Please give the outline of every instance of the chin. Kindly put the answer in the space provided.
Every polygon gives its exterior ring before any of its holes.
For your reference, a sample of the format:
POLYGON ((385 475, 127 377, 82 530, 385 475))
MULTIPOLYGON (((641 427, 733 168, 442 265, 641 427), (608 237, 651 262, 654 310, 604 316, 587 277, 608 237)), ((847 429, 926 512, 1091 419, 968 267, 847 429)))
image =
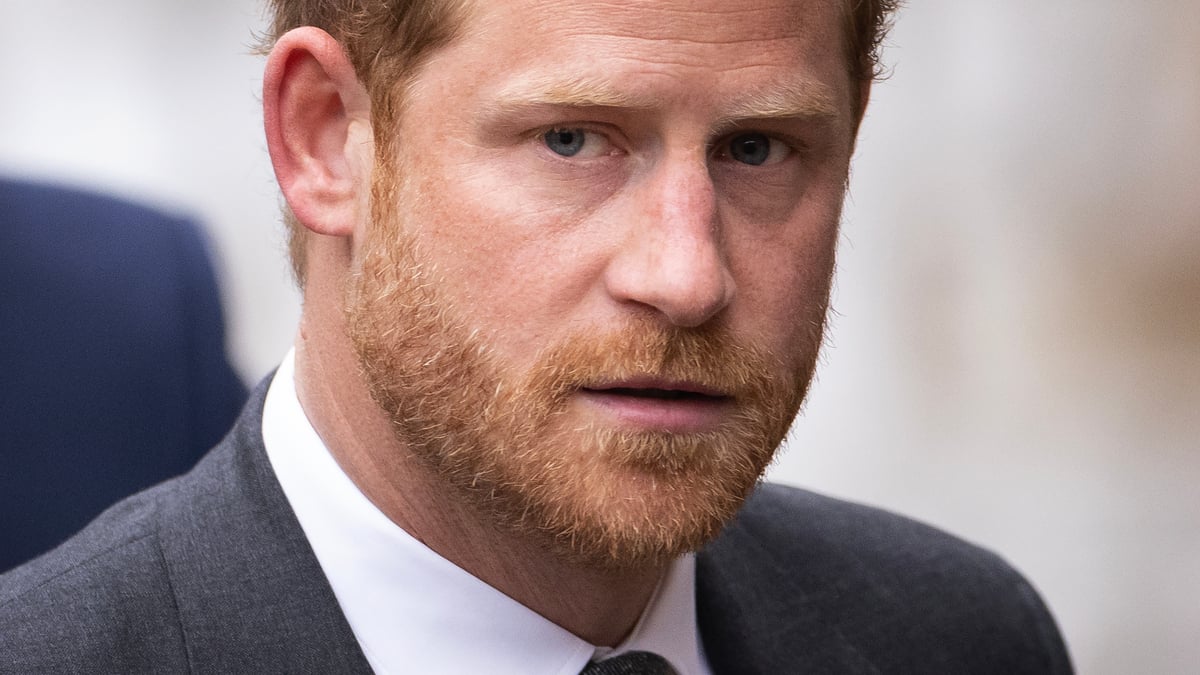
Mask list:
POLYGON ((638 434, 615 431, 596 434, 593 430, 582 444, 576 430, 573 444, 549 443, 542 447, 556 456, 524 465, 506 467, 511 480, 488 486, 485 493, 478 490, 483 485, 475 480, 472 490, 497 521, 541 542, 558 558, 575 565, 614 570, 662 566, 681 555, 698 550, 714 538, 735 515, 769 463, 778 444, 760 436, 740 443, 719 434, 638 434))

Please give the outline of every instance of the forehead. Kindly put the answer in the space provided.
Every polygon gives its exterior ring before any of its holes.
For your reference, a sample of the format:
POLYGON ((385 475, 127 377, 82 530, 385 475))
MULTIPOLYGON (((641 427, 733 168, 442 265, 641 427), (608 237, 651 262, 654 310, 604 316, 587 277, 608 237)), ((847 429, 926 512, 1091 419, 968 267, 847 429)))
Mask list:
POLYGON ((723 2, 711 0, 624 0, 620 2, 598 2, 594 0, 491 0, 485 3, 478 0, 475 10, 479 28, 490 24, 521 27, 532 32, 564 32, 564 37, 571 34, 586 35, 599 31, 618 38, 651 39, 665 42, 698 40, 750 45, 811 31, 814 26, 806 26, 833 3, 828 0, 727 0, 723 2))
POLYGON ((622 0, 614 3, 589 0, 476 0, 456 41, 429 59, 425 72, 452 69, 456 75, 448 86, 471 89, 481 97, 496 98, 538 92, 580 97, 599 96, 617 104, 663 106, 720 105, 748 95, 768 99, 784 91, 790 100, 806 95, 825 108, 848 108, 850 82, 842 44, 841 0, 622 0))

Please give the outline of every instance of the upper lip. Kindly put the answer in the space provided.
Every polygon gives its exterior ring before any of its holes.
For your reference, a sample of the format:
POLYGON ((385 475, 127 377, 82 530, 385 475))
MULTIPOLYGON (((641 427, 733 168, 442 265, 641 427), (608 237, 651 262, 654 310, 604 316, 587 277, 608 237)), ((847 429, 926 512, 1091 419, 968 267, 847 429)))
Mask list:
POLYGON ((646 376, 599 382, 586 385, 582 389, 597 392, 612 392, 616 393, 620 390, 631 390, 677 392, 719 398, 729 397, 729 393, 696 382, 684 380, 675 380, 646 376))

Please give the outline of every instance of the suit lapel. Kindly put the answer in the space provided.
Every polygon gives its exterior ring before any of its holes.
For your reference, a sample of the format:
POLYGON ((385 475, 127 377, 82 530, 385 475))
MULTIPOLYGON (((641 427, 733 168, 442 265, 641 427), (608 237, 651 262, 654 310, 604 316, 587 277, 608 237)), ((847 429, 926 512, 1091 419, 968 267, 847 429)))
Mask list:
POLYGON ((876 673, 882 670, 841 631, 836 620, 821 608, 831 606, 831 596, 838 594, 834 570, 809 570, 810 562, 803 559, 786 560, 757 533, 744 511, 716 540, 697 555, 697 614, 704 650, 716 675, 795 673, 876 673))
POLYGON ((182 631, 192 669, 203 672, 311 672, 366 673, 372 672, 269 465, 261 438, 261 417, 267 382, 260 384, 233 430, 180 484, 180 495, 164 510, 160 535, 164 559, 177 600, 182 631))

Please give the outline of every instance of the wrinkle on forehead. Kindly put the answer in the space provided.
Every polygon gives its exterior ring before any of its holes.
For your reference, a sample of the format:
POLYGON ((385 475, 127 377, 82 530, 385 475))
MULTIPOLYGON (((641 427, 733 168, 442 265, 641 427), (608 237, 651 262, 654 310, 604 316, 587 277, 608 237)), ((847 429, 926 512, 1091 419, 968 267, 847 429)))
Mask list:
POLYGON ((604 16, 607 30, 615 37, 631 37, 687 43, 720 44, 738 44, 775 39, 796 37, 808 29, 815 6, 828 1, 776 0, 625 0, 618 2, 575 2, 571 0, 515 0, 510 4, 534 10, 533 17, 542 16, 560 26, 574 17, 579 30, 589 31, 589 22, 597 16, 604 16))
MULTIPOLYGON (((840 81, 823 82, 810 65, 842 52, 830 44, 840 44, 840 22, 832 0, 624 0, 616 3, 570 0, 488 0, 476 17, 480 32, 510 38, 494 44, 490 56, 496 65, 507 64, 520 71, 522 62, 546 62, 550 54, 562 54, 562 70, 533 68, 499 90, 489 90, 500 114, 505 108, 543 104, 579 107, 605 107, 640 110, 663 106, 662 91, 640 91, 617 72, 649 74, 674 79, 689 73, 717 86, 717 78, 742 84, 747 99, 724 113, 727 122, 742 118, 831 117, 840 113, 839 104, 846 94, 840 81), (794 64, 793 74, 768 89, 751 85, 764 72, 778 68, 782 62, 794 64)), ((475 84, 491 89, 487 77, 475 84)))
POLYGON ((642 49, 655 51, 654 59, 665 64, 688 65, 689 50, 701 46, 729 48, 726 53, 740 61, 764 52, 805 54, 837 44, 837 54, 842 54, 841 0, 622 0, 618 2, 596 2, 592 0, 475 0, 472 20, 476 31, 509 37, 509 45, 517 51, 506 55, 496 54, 497 59, 550 50, 582 40, 595 45, 596 54, 642 49))
POLYGON ((577 39, 595 39, 603 37, 618 43, 627 40, 656 43, 652 49, 666 50, 665 60, 671 60, 669 52, 697 46, 733 47, 730 53, 751 57, 755 52, 836 47, 839 54, 843 38, 841 0, 621 0, 617 2, 597 2, 590 0, 477 0, 481 28, 510 36, 523 48, 538 50, 552 48, 577 39))

